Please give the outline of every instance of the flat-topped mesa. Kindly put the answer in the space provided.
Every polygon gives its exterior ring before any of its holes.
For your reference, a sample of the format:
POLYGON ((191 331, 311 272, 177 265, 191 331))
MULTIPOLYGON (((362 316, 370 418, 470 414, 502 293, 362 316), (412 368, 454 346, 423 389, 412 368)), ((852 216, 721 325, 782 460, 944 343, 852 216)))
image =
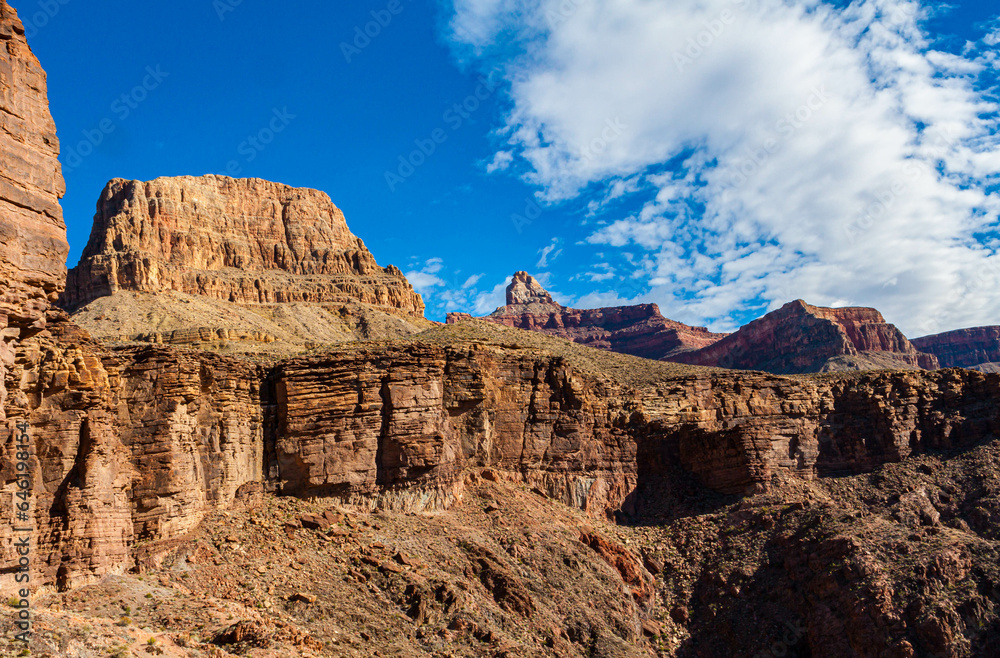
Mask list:
POLYGON ((953 331, 919 338, 912 341, 916 348, 936 356, 943 367, 984 368, 996 372, 995 364, 1000 363, 1000 326, 985 326, 953 331))
MULTIPOLYGON (((654 359, 661 359, 670 355, 702 348, 722 338, 726 334, 713 334, 703 327, 692 327, 664 318, 656 304, 645 304, 584 310, 565 307, 557 303, 538 281, 525 272, 515 272, 507 289, 507 304, 482 319, 509 327, 539 332, 559 337, 595 348, 654 359)), ((448 315, 448 322, 453 323, 472 317, 465 314, 453 313, 448 315)))
POLYGON ((918 351, 897 327, 886 322, 879 311, 869 308, 825 308, 813 306, 798 299, 744 326, 737 332, 703 349, 674 356, 668 360, 689 364, 747 370, 760 370, 782 374, 843 370, 895 369, 936 369, 939 365, 935 356, 918 351))
POLYGON ((15 11, 4 0, 0 0, 0 307, 0 335, 7 340, 38 330, 45 322, 45 312, 56 299, 63 286, 66 272, 65 261, 69 248, 59 200, 66 190, 58 159, 59 143, 47 99, 46 75, 27 43, 24 28, 15 11))
POLYGON ((202 177, 160 178, 147 182, 116 179, 109 182, 99 199, 92 234, 78 266, 69 271, 66 290, 59 302, 66 309, 76 309, 96 299, 122 291, 157 293, 168 290, 241 304, 269 304, 295 302, 336 303, 362 302, 404 316, 423 317, 424 303, 397 267, 380 267, 362 241, 350 232, 343 214, 323 192, 255 179, 239 179, 210 175, 202 177))

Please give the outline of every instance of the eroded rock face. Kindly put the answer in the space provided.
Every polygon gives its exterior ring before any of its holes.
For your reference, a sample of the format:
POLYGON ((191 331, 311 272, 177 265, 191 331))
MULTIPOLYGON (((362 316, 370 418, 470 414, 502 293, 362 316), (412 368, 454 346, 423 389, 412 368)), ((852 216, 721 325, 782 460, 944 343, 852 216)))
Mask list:
POLYGON ((0 314, 6 315, 9 326, 23 329, 45 318, 44 312, 62 289, 65 275, 65 260, 69 250, 59 199, 64 195, 65 187, 58 160, 59 144, 47 100, 46 76, 25 40, 23 27, 14 10, 5 2, 0 2, 0 152, 3 156, 0 160, 0 314))
POLYGON ((745 493, 764 488, 778 473, 808 479, 841 472, 863 472, 927 449, 949 449, 973 444, 1000 431, 1000 377, 974 372, 913 372, 873 373, 848 379, 794 379, 757 374, 714 373, 673 379, 641 392, 576 372, 558 357, 525 357, 506 350, 420 347, 378 353, 350 353, 283 364, 274 375, 278 390, 277 475, 285 492, 376 494, 384 487, 449 487, 456 472, 473 465, 489 465, 522 478, 568 504, 604 514, 624 505, 640 474, 658 477, 678 465, 718 492, 745 493))
MULTIPOLYGON (((37 544, 34 577, 40 585, 73 587, 131 567, 136 541, 173 539, 193 529, 210 511, 230 505, 241 485, 262 481, 264 417, 271 410, 260 394, 265 380, 262 368, 248 361, 150 348, 110 353, 83 334, 59 312, 50 312, 48 329, 20 344, 12 375, 19 381, 7 407, 11 416, 28 422, 33 445, 32 471, 37 544)), ((1 464, 4 483, 14 481, 14 445, 6 443, 1 464)), ((17 560, 4 542, 3 564, 17 560)), ((10 526, 0 526, 0 542, 8 538, 10 526)))
POLYGON ((376 352, 353 352, 285 362, 275 372, 279 420, 275 473, 284 492, 299 495, 326 493, 397 496, 401 505, 451 504, 457 473, 475 464, 488 464, 513 473, 570 504, 602 515, 624 498, 635 484, 635 443, 628 430, 631 414, 620 386, 581 376, 559 358, 520 356, 499 350, 416 346, 376 352), (416 502, 406 490, 421 490, 425 491, 416 502))
POLYGON ((123 290, 154 293, 169 290, 242 304, 264 304, 294 302, 339 303, 361 302, 407 316, 422 317, 424 305, 397 267, 380 267, 362 241, 351 233, 341 212, 322 191, 300 189, 256 179, 235 179, 211 175, 202 177, 160 178, 150 182, 111 180, 100 197, 91 237, 78 266, 70 271, 61 306, 72 310, 94 299, 123 290))
MULTIPOLYGON (((873 373, 833 379, 788 378, 761 374, 709 372, 673 378, 640 390, 578 371, 563 358, 489 346, 440 346, 404 343, 382 349, 350 349, 265 367, 246 360, 154 347, 106 352, 75 333, 71 324, 50 321, 53 327, 20 346, 18 373, 22 380, 17 403, 33 427, 38 484, 40 579, 46 584, 70 586, 130 567, 136 541, 176 539, 192 529, 210 512, 230 505, 240 488, 255 482, 297 496, 334 495, 370 506, 404 510, 443 509, 461 500, 466 472, 484 466, 598 517, 643 505, 633 495, 645 481, 687 488, 690 476, 715 491, 738 494, 766 490, 776 476, 809 480, 826 475, 867 471, 926 450, 968 447, 1000 431, 1000 376, 968 371, 873 373)), ((9 479, 13 461, 8 443, 3 463, 9 479)))
POLYGON ((534 277, 523 271, 514 273, 511 283, 506 290, 506 305, 545 304, 557 305, 551 296, 534 277))
POLYGON ((17 341, 41 330, 45 324, 45 311, 62 289, 65 276, 65 259, 69 250, 59 199, 63 196, 65 188, 58 159, 59 144, 47 100, 46 75, 26 42, 23 25, 12 7, 0 0, 0 305, 0 408, 6 398, 5 373, 13 364, 17 341))
POLYGON ((912 341, 916 348, 936 356, 942 367, 973 367, 1000 363, 1000 325, 958 330, 916 339, 912 341))
MULTIPOLYGON (((548 292, 532 277, 525 272, 516 272, 507 290, 507 305, 482 319, 509 327, 544 333, 596 348, 653 359, 661 359, 672 355, 703 348, 723 338, 726 334, 715 334, 702 327, 692 327, 664 318, 656 304, 646 304, 585 310, 569 308, 556 303, 548 292)), ((453 323, 472 318, 468 314, 450 313, 447 322, 453 323)))
POLYGON ((803 373, 830 370, 858 370, 892 368, 929 369, 938 368, 937 359, 932 355, 919 352, 894 325, 888 324, 877 310, 865 308, 830 309, 811 306, 800 300, 789 304, 741 328, 738 332, 698 351, 671 356, 668 360, 689 364, 747 370, 761 370, 776 373, 803 373))

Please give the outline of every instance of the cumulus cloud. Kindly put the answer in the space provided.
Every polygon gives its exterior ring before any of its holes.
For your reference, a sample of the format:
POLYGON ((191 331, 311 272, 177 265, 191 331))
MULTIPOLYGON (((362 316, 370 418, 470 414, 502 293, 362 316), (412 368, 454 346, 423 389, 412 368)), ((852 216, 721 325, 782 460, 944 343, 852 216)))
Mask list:
POLYGON ((430 274, 436 274, 443 268, 444 262, 442 258, 437 257, 426 260, 424 264, 423 271, 430 274))
POLYGON ((505 279, 498 283, 491 289, 477 294, 473 304, 473 314, 479 316, 487 315, 506 303, 506 288, 510 283, 508 279, 505 279))
POLYGON ((1000 20, 996 20, 994 25, 983 39, 983 41, 986 45, 991 47, 1000 44, 1000 20))
POLYGON ((455 0, 449 36, 460 59, 504 74, 512 108, 497 133, 508 136, 507 150, 526 165, 526 177, 549 202, 591 197, 590 213, 606 220, 586 241, 632 256, 652 298, 681 315, 723 330, 799 296, 817 304, 876 306, 911 335, 970 325, 1000 323, 1000 235, 996 189, 1000 176, 997 106, 991 96, 994 31, 960 55, 936 50, 922 26, 928 10, 919 0, 858 0, 845 7, 812 0, 677 0, 455 0), (606 206, 612 201, 634 204, 626 216, 610 214, 606 206))
POLYGON ((445 281, 435 275, 442 270, 444 263, 443 258, 435 257, 426 260, 420 269, 415 269, 405 273, 406 277, 413 286, 415 290, 423 295, 428 295, 435 287, 445 286, 445 281))
POLYGON ((429 293, 432 288, 442 286, 445 282, 432 274, 419 271, 412 271, 405 274, 407 278, 417 292, 424 294, 429 293))

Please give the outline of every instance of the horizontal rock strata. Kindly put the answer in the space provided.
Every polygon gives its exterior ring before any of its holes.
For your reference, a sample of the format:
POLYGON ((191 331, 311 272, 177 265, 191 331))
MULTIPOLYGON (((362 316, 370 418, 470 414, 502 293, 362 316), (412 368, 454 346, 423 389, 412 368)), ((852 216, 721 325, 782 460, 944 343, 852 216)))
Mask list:
MULTIPOLYGON (((213 510, 230 505, 240 488, 255 483, 295 496, 330 495, 400 509, 434 509, 459 502, 466 470, 486 466, 598 517, 642 504, 631 495, 646 480, 687 487, 688 476, 721 493, 743 493, 766 489, 776 475, 803 478, 867 471, 922 451, 967 447, 1000 433, 1000 376, 965 370, 855 374, 828 378, 792 378, 750 373, 693 372, 638 389, 577 370, 564 358, 516 349, 471 345, 441 346, 404 342, 381 349, 351 349, 264 366, 248 360, 156 347, 104 351, 58 317, 47 330, 20 345, 16 373, 22 386, 7 411, 30 422, 35 449, 33 466, 38 487, 40 580, 54 586, 70 586, 130 567, 137 542, 181 537, 213 510)), ((11 443, 6 444, 2 461, 4 482, 13 481, 11 443)))
POLYGON ((811 306, 800 300, 789 304, 748 324, 735 333, 709 346, 696 351, 670 356, 669 360, 688 364, 747 370, 760 370, 782 374, 820 372, 825 370, 898 368, 933 369, 939 366, 936 357, 918 351, 895 326, 888 323, 877 310, 866 308, 846 308, 834 309, 811 306))
POLYGON ((65 187, 58 160, 59 144, 47 100, 46 75, 26 42, 23 26, 12 7, 0 1, 0 301, 0 328, 6 342, 44 322, 45 311, 62 289, 65 277, 65 260, 69 250, 59 199, 64 195, 65 187))
POLYGON ((986 326, 948 332, 912 340, 914 347, 937 357, 942 367, 973 367, 1000 363, 1000 326, 986 326))
MULTIPOLYGON (((715 334, 702 327, 692 327, 664 318, 656 304, 648 304, 583 310, 560 306, 535 278, 524 272, 516 272, 506 292, 507 304, 482 319, 509 327, 533 331, 562 338, 591 347, 647 358, 660 359, 676 354, 703 348, 723 338, 726 334, 715 334)), ((471 318, 468 314, 453 313, 448 315, 448 322, 452 323, 471 318)))
POLYGON ((341 212, 324 193, 256 179, 236 179, 211 175, 203 177, 161 178, 148 182, 117 179, 110 181, 99 199, 92 234, 78 266, 70 270, 60 305, 72 310, 121 290, 154 293, 169 290, 240 304, 264 304, 297 302, 340 303, 360 302, 408 316, 422 317, 424 305, 397 267, 380 267, 362 241, 351 233, 341 212))

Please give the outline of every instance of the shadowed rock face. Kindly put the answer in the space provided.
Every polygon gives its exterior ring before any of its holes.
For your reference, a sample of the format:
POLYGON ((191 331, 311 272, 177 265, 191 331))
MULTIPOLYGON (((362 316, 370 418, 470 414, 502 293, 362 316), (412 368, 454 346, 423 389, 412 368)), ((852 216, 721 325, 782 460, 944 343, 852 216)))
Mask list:
MULTIPOLYGON (((715 334, 702 327, 692 327, 664 318, 656 304, 649 304, 582 310, 562 306, 556 302, 537 280, 525 272, 516 272, 507 290, 507 305, 482 319, 509 327, 540 332, 592 347, 646 358, 661 359, 671 355, 699 349, 709 345, 722 338, 726 334, 715 334)), ((468 314, 452 313, 447 316, 449 324, 471 318, 468 314)))
POLYGON ((789 304, 743 327, 737 332, 701 350, 672 356, 669 360, 688 364, 746 370, 760 370, 782 374, 817 372, 832 370, 901 369, 933 369, 938 367, 937 359, 932 355, 919 352, 894 325, 888 324, 878 311, 868 308, 849 308, 831 309, 811 306, 800 300, 789 304))
POLYGON ((915 347, 938 358, 942 367, 970 367, 983 366, 990 367, 1000 363, 1000 325, 958 330, 912 340, 915 347))
POLYGON ((359 302, 408 316, 423 317, 423 302, 396 267, 380 268, 362 241, 351 233, 342 214, 325 193, 254 179, 236 179, 211 175, 203 177, 162 178, 147 182, 116 179, 108 183, 99 200, 92 233, 79 265, 71 270, 60 305, 71 310, 97 298, 123 290, 154 293, 169 290, 242 304, 265 304, 295 302, 342 303, 359 302))

